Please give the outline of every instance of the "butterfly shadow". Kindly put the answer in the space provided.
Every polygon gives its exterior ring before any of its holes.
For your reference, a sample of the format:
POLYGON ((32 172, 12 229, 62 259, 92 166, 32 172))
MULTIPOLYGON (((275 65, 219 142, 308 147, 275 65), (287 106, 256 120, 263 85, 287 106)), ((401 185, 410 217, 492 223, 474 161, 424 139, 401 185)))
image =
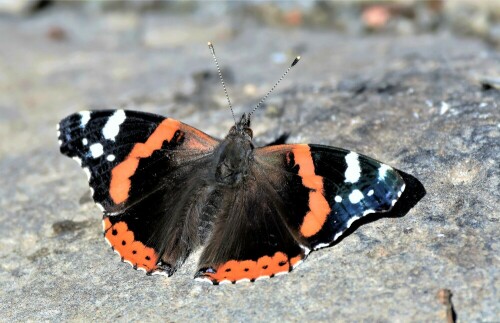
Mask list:
POLYGON ((398 201, 390 211, 382 213, 371 214, 356 221, 344 232, 338 240, 331 244, 331 247, 339 243, 355 231, 361 226, 378 220, 384 218, 398 218, 403 217, 426 195, 426 191, 422 183, 418 179, 411 175, 401 171, 397 170, 400 175, 403 179, 406 185, 405 190, 398 201))

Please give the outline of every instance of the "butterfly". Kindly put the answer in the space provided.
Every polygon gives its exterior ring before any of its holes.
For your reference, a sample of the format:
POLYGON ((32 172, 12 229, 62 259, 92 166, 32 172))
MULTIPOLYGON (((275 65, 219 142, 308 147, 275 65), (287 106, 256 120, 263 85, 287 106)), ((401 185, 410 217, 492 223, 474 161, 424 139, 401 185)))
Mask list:
MULTIPOLYGON (((202 247, 195 279, 216 284, 258 280, 290 272, 304 260, 310 252, 331 245, 357 220, 371 213, 389 212, 401 196, 405 188, 405 182, 395 169, 374 159, 345 149, 313 144, 281 144, 258 147, 254 145, 251 124, 251 113, 245 114, 233 125, 224 139, 220 140, 177 120, 150 113, 118 109, 114 110, 81 111, 63 118, 58 125, 58 136, 61 153, 77 161, 87 175, 93 199, 103 213, 103 227, 105 239, 124 262, 151 275, 161 274, 170 276, 176 272, 192 252, 202 247)), ((209 45, 221 76, 213 46, 209 45)), ((298 56, 283 76, 298 62, 298 56)))

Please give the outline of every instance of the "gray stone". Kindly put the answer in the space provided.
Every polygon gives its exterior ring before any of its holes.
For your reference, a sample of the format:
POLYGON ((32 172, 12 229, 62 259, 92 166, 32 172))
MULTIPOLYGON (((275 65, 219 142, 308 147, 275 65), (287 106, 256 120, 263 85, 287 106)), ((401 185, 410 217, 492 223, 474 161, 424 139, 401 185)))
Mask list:
MULTIPOLYGON (((131 38, 122 29, 112 45, 113 29, 97 18, 87 30, 88 17, 60 10, 18 21, 0 20, 0 53, 0 263, 0 312, 2 321, 76 320, 259 321, 443 321, 447 308, 435 297, 442 288, 450 289, 459 321, 496 321, 500 317, 499 294, 500 112, 500 92, 494 88, 485 91, 474 77, 498 71, 499 54, 479 41, 444 35, 418 35, 396 38, 381 35, 368 38, 348 37, 332 33, 302 30, 268 29, 251 24, 229 37, 214 35, 195 26, 197 36, 161 50, 144 48, 141 37, 149 31, 134 30, 131 38), (196 254, 173 277, 147 276, 120 262, 102 238, 100 212, 89 199, 86 177, 76 164, 58 153, 55 125, 61 118, 80 109, 125 107, 173 116, 214 136, 223 137, 233 123, 228 107, 218 104, 201 109, 198 97, 177 101, 177 93, 201 93, 194 91, 192 75, 215 69, 205 40, 214 42, 221 65, 233 72, 235 80, 228 89, 238 115, 254 106, 289 64, 272 62, 272 53, 300 47, 302 59, 273 95, 272 107, 256 113, 253 122, 255 136, 265 143, 289 130, 291 142, 311 142, 343 147, 377 158, 419 179, 428 193, 402 218, 383 218, 361 226, 335 246, 312 253, 304 263, 288 275, 248 284, 211 286, 191 280, 196 268, 196 254), (44 32, 55 24, 67 31, 68 40, 54 42, 44 32), (247 84, 255 84, 255 91, 242 91, 247 84)), ((190 18, 170 17, 146 26, 161 24, 161 30, 190 30, 190 18)), ((209 85, 217 98, 223 89, 209 85)))

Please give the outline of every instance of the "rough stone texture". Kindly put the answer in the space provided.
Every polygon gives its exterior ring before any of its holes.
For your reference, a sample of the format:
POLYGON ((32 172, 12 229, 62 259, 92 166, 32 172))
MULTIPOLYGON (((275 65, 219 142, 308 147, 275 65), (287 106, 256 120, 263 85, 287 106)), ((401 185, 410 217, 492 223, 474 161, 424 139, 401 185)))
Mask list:
POLYGON ((483 90, 475 78, 482 76, 498 76, 500 55, 478 41, 445 35, 349 37, 322 31, 267 29, 246 23, 236 28, 224 19, 208 21, 193 17, 165 17, 154 15, 108 14, 98 18, 59 10, 20 21, 5 18, 0 21, 0 192, 0 320, 90 320, 235 320, 396 321, 444 321, 445 309, 436 296, 440 288, 450 288, 459 321, 497 321, 500 316, 499 295, 500 112, 500 93, 497 89, 483 90), (211 286, 192 281, 197 259, 193 256, 174 277, 148 277, 121 262, 102 239, 99 210, 90 201, 85 176, 75 163, 58 153, 55 126, 59 119, 79 109, 126 106, 130 108, 169 115, 221 138, 232 124, 206 43, 213 40, 220 61, 235 78, 228 88, 238 113, 248 110, 267 91, 296 53, 304 57, 254 119, 254 132, 262 143, 290 130, 290 142, 311 142, 344 147, 378 158, 420 179, 428 194, 402 218, 384 218, 362 226, 333 247, 315 252, 291 274, 252 284, 211 286), (51 37, 54 26, 62 28, 65 37, 51 37))

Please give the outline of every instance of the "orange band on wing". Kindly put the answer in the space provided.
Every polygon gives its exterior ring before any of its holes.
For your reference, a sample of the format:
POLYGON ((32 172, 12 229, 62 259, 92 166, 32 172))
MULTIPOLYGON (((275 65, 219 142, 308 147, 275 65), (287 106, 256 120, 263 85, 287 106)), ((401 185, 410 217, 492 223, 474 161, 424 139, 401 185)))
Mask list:
POLYGON ((115 251, 117 251, 124 261, 128 261, 136 268, 141 268, 149 272, 151 272, 157 269, 158 257, 154 249, 146 246, 142 243, 134 239, 134 235, 132 231, 128 230, 128 227, 126 223, 122 221, 112 224, 107 217, 103 220, 106 230, 105 237, 111 245, 115 251))
POLYGON ((160 149, 162 146, 164 141, 171 141, 176 131, 180 130, 180 122, 173 119, 166 119, 159 124, 155 130, 149 137, 145 143, 137 143, 133 148, 129 155, 119 164, 113 168, 112 173, 110 187, 110 195, 115 204, 119 204, 127 200, 131 184, 130 179, 137 169, 140 159, 150 157, 154 151, 160 149))
POLYGON ((290 258, 283 252, 277 252, 272 256, 266 256, 260 257, 257 261, 249 260, 245 260, 239 261, 235 260, 231 260, 219 266, 215 273, 204 273, 204 276, 215 282, 220 282, 226 280, 233 282, 243 279, 255 280, 256 279, 264 276, 271 277, 279 273, 285 273, 290 271, 299 261, 303 259, 303 255, 297 255, 296 257, 290 258))
POLYGON ((326 221, 331 209, 324 195, 323 184, 323 178, 315 174, 315 169, 309 145, 306 144, 302 145, 294 145, 292 150, 296 166, 299 165, 298 175, 302 178, 302 184, 311 190, 309 193, 309 207, 310 211, 305 215, 303 222, 300 228, 301 234, 305 237, 310 237, 319 232, 326 221))

